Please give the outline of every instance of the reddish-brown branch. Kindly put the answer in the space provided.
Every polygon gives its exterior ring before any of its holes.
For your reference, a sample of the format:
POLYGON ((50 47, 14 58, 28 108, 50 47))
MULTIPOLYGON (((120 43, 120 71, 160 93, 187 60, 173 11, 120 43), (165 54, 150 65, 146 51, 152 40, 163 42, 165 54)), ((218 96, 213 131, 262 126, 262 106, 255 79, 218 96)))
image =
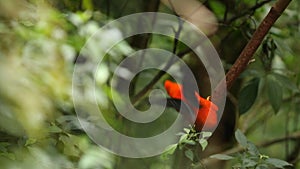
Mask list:
POLYGON ((261 23, 246 46, 245 47, 238 58, 234 64, 230 69, 226 75, 226 79, 227 89, 231 88, 235 81, 239 76, 246 68, 249 62, 258 48, 262 42, 264 38, 272 26, 282 13, 287 7, 291 0, 278 0, 271 9, 267 15, 261 23))
MULTIPOLYGON (((247 67, 254 54, 257 50, 260 45, 272 26, 281 15, 282 13, 287 7, 291 0, 278 0, 273 6, 270 10, 266 17, 263 20, 257 29, 254 33, 252 37, 243 50, 240 54, 238 58, 228 72, 227 71, 226 77, 226 81, 227 89, 229 90, 240 75, 247 67)), ((223 95, 222 90, 224 86, 222 85, 225 84, 221 82, 214 92, 215 97, 216 95, 216 100, 218 103, 218 97, 222 96, 223 95)), ((258 145, 260 147, 268 146, 272 144, 286 140, 286 138, 279 138, 279 139, 268 141, 270 142, 265 142, 258 145)), ((227 150, 228 151, 221 152, 221 154, 229 154, 238 152, 244 150, 240 147, 235 147, 235 148, 227 150)), ((215 159, 205 158, 207 159, 203 159, 203 163, 206 165, 210 164, 217 161, 215 159)), ((299 133, 296 133, 296 136, 293 135, 293 137, 289 137, 289 139, 294 139, 295 136, 298 140, 299 138, 299 133)), ((194 168, 198 168, 204 164, 199 164, 194 168)))

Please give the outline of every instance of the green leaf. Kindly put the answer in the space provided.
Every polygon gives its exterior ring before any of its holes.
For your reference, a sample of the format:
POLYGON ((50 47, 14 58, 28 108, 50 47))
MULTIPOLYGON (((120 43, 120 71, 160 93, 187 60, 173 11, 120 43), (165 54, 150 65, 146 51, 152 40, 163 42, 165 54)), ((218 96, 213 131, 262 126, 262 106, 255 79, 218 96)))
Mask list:
POLYGON ((293 81, 292 83, 292 80, 285 76, 277 73, 272 73, 272 74, 276 80, 280 83, 281 86, 288 89, 292 91, 299 91, 298 87, 297 86, 293 81))
POLYGON ((249 110, 254 103, 256 99, 258 92, 259 83, 260 79, 258 78, 254 78, 240 91, 239 96, 238 95, 239 100, 238 104, 239 110, 240 115, 243 114, 249 110))
POLYGON ((29 146, 36 143, 38 141, 36 139, 30 138, 26 140, 25 146, 29 146))
POLYGON ((248 142, 246 136, 238 129, 237 131, 236 129, 235 136, 235 137, 238 143, 245 148, 248 146, 248 142))
POLYGON ((11 160, 16 160, 16 158, 15 154, 11 153, 0 153, 0 156, 2 156, 6 157, 11 160))
POLYGON ((199 142, 202 148, 202 151, 204 151, 208 144, 207 140, 203 138, 199 140, 199 142))
POLYGON ((8 153, 7 152, 7 148, 10 144, 11 146, 11 143, 5 142, 0 142, 0 152, 8 153))
POLYGON ((82 7, 87 10, 93 10, 93 4, 91 0, 83 0, 82 3, 82 7))
POLYGON ((257 165, 255 169, 269 169, 269 166, 265 164, 259 164, 258 167, 257 165))
POLYGON ((256 156, 259 155, 260 155, 260 153, 257 148, 253 143, 249 142, 248 141, 247 146, 248 152, 252 155, 256 156))
POLYGON ((181 136, 179 140, 179 143, 181 143, 185 141, 186 139, 187 141, 188 134, 185 134, 181 136))
POLYGON ((183 140, 182 143, 188 144, 191 145, 195 145, 197 143, 193 140, 191 140, 185 139, 187 140, 183 140))
POLYGON ((92 146, 85 151, 85 152, 80 158, 78 163, 79 169, 89 169, 106 168, 113 168, 113 164, 112 155, 98 147, 95 146, 95 147, 92 146))
POLYGON ((172 144, 168 146, 167 146, 164 152, 164 154, 169 155, 173 154, 175 151, 177 147, 177 144, 172 144))
POLYGON ((223 17, 226 10, 225 7, 225 5, 219 1, 213 0, 209 1, 206 2, 208 2, 210 7, 211 7, 213 12, 216 14, 219 19, 223 17))
POLYGON ((191 160, 192 162, 194 158, 194 155, 192 151, 192 150, 189 149, 185 151, 185 156, 191 160))
POLYGON ((242 163, 243 167, 253 167, 257 165, 257 162, 253 160, 246 158, 242 160, 242 163))
POLYGON ((272 165, 276 167, 277 168, 284 168, 286 166, 291 166, 293 165, 285 161, 279 159, 273 158, 268 158, 270 159, 266 159, 266 161, 267 163, 272 165))
POLYGON ((223 154, 213 154, 215 155, 211 155, 210 158, 213 158, 221 160, 230 160, 234 158, 235 157, 223 154))
POLYGON ((212 134, 212 132, 201 132, 202 136, 202 138, 206 138, 211 136, 212 134))
POLYGON ((269 99, 270 102, 275 113, 277 113, 279 111, 282 101, 282 88, 279 83, 275 80, 273 76, 269 75, 267 77, 267 92, 269 99))
POLYGON ((59 133, 63 132, 63 130, 57 126, 55 125, 51 125, 53 126, 48 127, 48 132, 53 133, 59 133))
POLYGON ((186 134, 190 133, 191 130, 187 128, 182 129, 186 132, 184 133, 188 133, 186 134))
POLYGON ((239 163, 235 164, 231 167, 234 169, 245 169, 241 167, 243 166, 239 163))

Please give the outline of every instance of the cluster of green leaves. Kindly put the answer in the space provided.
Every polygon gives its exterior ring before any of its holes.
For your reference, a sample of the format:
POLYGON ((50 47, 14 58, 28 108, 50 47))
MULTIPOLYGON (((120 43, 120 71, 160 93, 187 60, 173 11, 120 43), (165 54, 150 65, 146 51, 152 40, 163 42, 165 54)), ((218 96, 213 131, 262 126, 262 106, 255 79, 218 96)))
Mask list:
POLYGON ((263 66, 250 69, 245 72, 242 77, 248 77, 245 79, 249 79, 246 84, 241 90, 238 97, 239 99, 239 113, 242 114, 246 113, 252 106, 258 97, 266 95, 275 113, 279 111, 283 101, 285 93, 290 93, 289 96, 294 95, 300 92, 300 91, 293 79, 294 74, 287 73, 285 72, 290 72, 281 64, 284 64, 276 53, 278 54, 276 44, 274 38, 268 37, 263 43, 261 52, 260 57, 260 62, 263 66))
MULTIPOLYGON (((0 162, 3 168, 77 168, 81 169, 94 168, 113 168, 117 162, 120 168, 133 168, 126 165, 125 158, 118 158, 94 145, 82 131, 75 114, 72 99, 71 82, 75 58, 86 41, 106 20, 110 14, 119 17, 127 5, 128 10, 123 13, 129 13, 145 10, 137 4, 151 3, 144 1, 130 1, 129 6, 125 1, 121 6, 119 1, 95 1, 87 0, 79 1, 67 0, 63 1, 53 0, 51 4, 58 7, 59 11, 49 6, 45 3, 32 0, 28 1, 20 1, 13 0, 0 2, 0 80, 0 162), (100 12, 96 10, 100 8, 104 9, 100 12), (103 15, 104 10, 108 15, 103 15)), ((247 112, 256 101, 262 102, 268 100, 276 113, 283 107, 283 102, 299 92, 294 75, 290 70, 298 70, 299 61, 294 53, 286 53, 282 51, 299 51, 298 40, 290 37, 299 36, 299 32, 286 30, 295 27, 294 19, 285 19, 282 25, 289 25, 286 27, 272 28, 271 36, 264 41, 259 55, 260 59, 242 77, 247 83, 240 93, 239 102, 240 114, 247 112)), ((109 81, 116 67, 125 56, 134 50, 126 42, 118 44, 104 59, 104 64, 100 65, 94 77, 89 77, 83 80, 83 91, 90 84, 94 84, 94 78, 97 86, 96 97, 102 108, 113 107, 106 102, 112 99, 109 81)), ((290 165, 280 160, 271 158, 260 154, 254 146, 239 133, 235 136, 246 151, 235 156, 224 156, 220 158, 234 159, 240 163, 235 167, 281 167, 290 165)), ((184 155, 193 162, 199 153, 195 151, 194 147, 200 146, 203 151, 208 144, 207 139, 211 134, 206 132, 197 133, 192 129, 185 129, 185 133, 181 133, 180 142, 170 146, 166 152, 172 154, 176 148, 183 150, 184 155)), ((161 132, 161 128, 168 127, 160 124, 169 124, 177 112, 169 112, 157 121, 153 127, 146 126, 138 127, 140 131, 131 131, 130 126, 117 116, 113 108, 103 111, 105 118, 114 128, 131 132, 141 137, 161 132)), ((232 50, 232 47, 236 48, 243 45, 240 32, 249 38, 256 24, 241 24, 245 21, 253 23, 254 18, 245 17, 228 27, 235 27, 226 32, 220 25, 220 33, 216 37, 220 35, 230 37, 231 30, 236 35, 230 39, 223 38, 226 44, 221 44, 224 49, 230 50, 229 55, 235 56, 239 50, 232 50)), ((89 69, 89 62, 96 62, 98 56, 104 53, 104 47, 116 39, 121 38, 121 34, 117 27, 102 32, 95 43, 90 43, 88 54, 84 52, 86 59, 82 69, 89 69)), ((214 0, 206 2, 214 12, 219 20, 223 20, 224 14, 229 11, 228 18, 244 13, 245 6, 252 6, 260 1, 253 2, 249 0, 237 1, 234 8, 226 7, 223 1, 214 0)), ((150 168, 170 168, 170 165, 164 166, 165 160, 154 158, 149 159, 127 160, 135 162, 131 166, 135 167, 138 165, 150 168), (147 160, 151 166, 149 167, 143 163, 147 160)), ((172 50, 173 38, 164 38, 155 34, 149 46, 172 50)), ((149 71, 140 76, 135 85, 135 90, 140 91, 153 77, 153 72, 149 71)), ((298 10, 292 9, 287 11, 287 18, 299 18, 298 10)), ((94 97, 93 93, 85 93, 85 100, 90 100, 94 97)), ((89 102, 84 103, 87 112, 93 112, 89 102)), ((256 12, 257 18, 261 18, 265 11, 256 12)), ((178 49, 180 52, 184 46, 180 43, 178 49)), ((154 87, 162 88, 162 83, 154 87)), ((142 101, 141 108, 145 108, 142 101)), ((176 65, 171 67, 176 70, 176 65)), ((79 65, 81 61, 77 60, 79 65)))
POLYGON ((235 133, 235 137, 240 146, 243 148, 243 152, 232 155, 220 154, 216 154, 209 157, 221 160, 231 160, 235 162, 235 163, 232 167, 232 168, 241 169, 268 169, 274 167, 278 168, 282 168, 282 169, 287 167, 292 166, 292 165, 285 161, 275 158, 271 158, 268 156, 260 153, 256 146, 252 143, 248 141, 245 135, 239 130, 238 129, 235 133))
MULTIPOLYGON (((72 76, 74 65, 74 61, 77 55, 87 38, 101 26, 95 22, 96 18, 100 19, 102 14, 98 12, 92 12, 62 13, 54 9, 43 2, 11 1, 7 4, 0 2, 1 15, 0 26, 1 39, 0 66, 0 102, 0 162, 3 168, 79 168, 83 169, 92 168, 112 168, 114 161, 114 157, 109 153, 97 146, 83 133, 73 108, 72 95, 72 76), (16 10, 9 3, 22 3, 16 10)), ((103 76, 97 79, 97 83, 103 83, 103 76)), ((99 49, 99 46, 93 46, 92 49, 99 49)), ((99 72, 104 76, 105 69, 99 72)))
POLYGON ((184 150, 184 153, 186 157, 192 161, 194 161, 197 152, 195 152, 195 147, 199 144, 202 149, 202 151, 204 151, 208 144, 207 138, 208 139, 212 134, 211 132, 207 132, 203 131, 202 132, 198 132, 192 127, 188 128, 184 128, 184 132, 178 133, 179 136, 180 134, 180 138, 178 142, 179 143, 173 144, 167 147, 165 152, 164 152, 163 156, 173 154, 177 147, 180 150, 184 150))
POLYGON ((276 72, 272 72, 268 74, 259 78, 260 77, 255 77, 248 81, 248 82, 242 89, 239 94, 239 110, 240 114, 243 114, 247 112, 251 107, 254 103, 257 98, 260 94, 266 94, 264 93, 259 93, 259 88, 261 88, 266 89, 267 95, 270 103, 275 113, 277 113, 279 110, 283 100, 283 90, 286 89, 290 91, 291 92, 299 93, 299 90, 295 83, 290 80, 290 78, 285 75, 276 72))

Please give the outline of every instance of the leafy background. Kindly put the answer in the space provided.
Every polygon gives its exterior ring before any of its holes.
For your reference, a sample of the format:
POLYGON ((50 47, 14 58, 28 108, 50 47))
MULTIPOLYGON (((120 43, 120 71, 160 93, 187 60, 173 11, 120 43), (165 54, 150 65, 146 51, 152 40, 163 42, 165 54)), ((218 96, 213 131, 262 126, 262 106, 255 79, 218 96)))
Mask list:
MULTIPOLYGON (((90 46, 87 60, 76 60, 80 50, 87 40, 95 31, 108 22, 122 16, 138 12, 157 11, 174 14, 167 2, 154 0, 146 1, 133 0, 129 1, 105 0, 96 1, 90 0, 39 1, 31 0, 13 0, 0 2, 0 122, 0 160, 1 168, 58 168, 78 168, 82 169, 99 168, 181 168, 231 168, 266 168, 279 167, 300 168, 299 163, 300 142, 299 123, 300 100, 299 95, 299 61, 300 18, 298 1, 293 1, 281 17, 272 28, 247 69, 239 78, 229 93, 227 105, 219 127, 208 142, 206 149, 202 152, 203 139, 197 140, 201 145, 190 140, 194 136, 185 133, 179 143, 171 148, 162 155, 149 158, 133 159, 116 156, 95 145, 82 130, 77 119, 72 99, 72 75, 75 64, 84 63, 83 69, 88 69, 89 63, 97 60, 96 55, 104 52, 105 46, 112 42, 111 39, 123 38, 117 27, 102 32, 98 42, 90 46), (220 161, 208 162, 216 159, 230 160, 228 162, 220 161), (212 158, 208 157, 218 153, 212 158)), ((210 18, 218 27, 206 32, 222 59, 225 69, 228 70, 274 2, 270 0, 259 1, 245 0, 201 1, 207 8, 204 18, 212 13, 216 18, 210 18)), ((160 132, 171 124, 177 114, 175 110, 169 109, 150 126, 139 127, 139 130, 131 130, 135 125, 121 118, 110 103, 109 82, 116 66, 131 52, 150 46, 173 51, 174 39, 158 36, 141 35, 130 38, 117 45, 105 58, 105 64, 98 71, 95 77, 98 89, 97 96, 98 102, 107 106, 102 107, 105 116, 113 127, 120 131, 137 136, 151 135, 160 132)), ((205 71, 193 54, 189 53, 183 58, 191 67, 198 81, 201 93, 206 97, 210 93, 205 71)), ((133 94, 143 88, 157 72, 149 70, 144 72, 134 80, 133 94)), ((148 105, 144 98, 140 98, 138 109, 146 109, 148 105)), ((163 82, 169 76, 163 76, 154 88, 163 88, 163 82)), ((84 97, 91 98, 93 94, 89 93, 84 97)), ((85 83, 92 83, 88 77, 85 83)), ((182 46, 177 49, 182 50, 186 48, 182 46)), ((192 15, 188 9, 187 16, 192 15)), ((91 109, 87 103, 86 109, 91 109)))

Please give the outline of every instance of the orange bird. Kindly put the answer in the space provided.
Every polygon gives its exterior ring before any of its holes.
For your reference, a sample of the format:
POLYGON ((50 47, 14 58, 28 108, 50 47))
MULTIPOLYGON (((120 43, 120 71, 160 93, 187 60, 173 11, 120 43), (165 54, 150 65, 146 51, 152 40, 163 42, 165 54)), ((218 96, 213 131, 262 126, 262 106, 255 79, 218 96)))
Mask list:
POLYGON ((183 92, 183 86, 169 80, 166 80, 164 86, 169 96, 174 99, 178 99, 186 103, 195 114, 196 118, 195 123, 195 128, 197 131, 201 131, 205 123, 206 123, 206 127, 208 127, 208 129, 215 127, 217 124, 217 115, 218 107, 213 103, 210 100, 202 98, 195 90, 195 95, 199 103, 199 107, 196 107, 189 103, 189 102, 184 96, 182 90, 183 92))

